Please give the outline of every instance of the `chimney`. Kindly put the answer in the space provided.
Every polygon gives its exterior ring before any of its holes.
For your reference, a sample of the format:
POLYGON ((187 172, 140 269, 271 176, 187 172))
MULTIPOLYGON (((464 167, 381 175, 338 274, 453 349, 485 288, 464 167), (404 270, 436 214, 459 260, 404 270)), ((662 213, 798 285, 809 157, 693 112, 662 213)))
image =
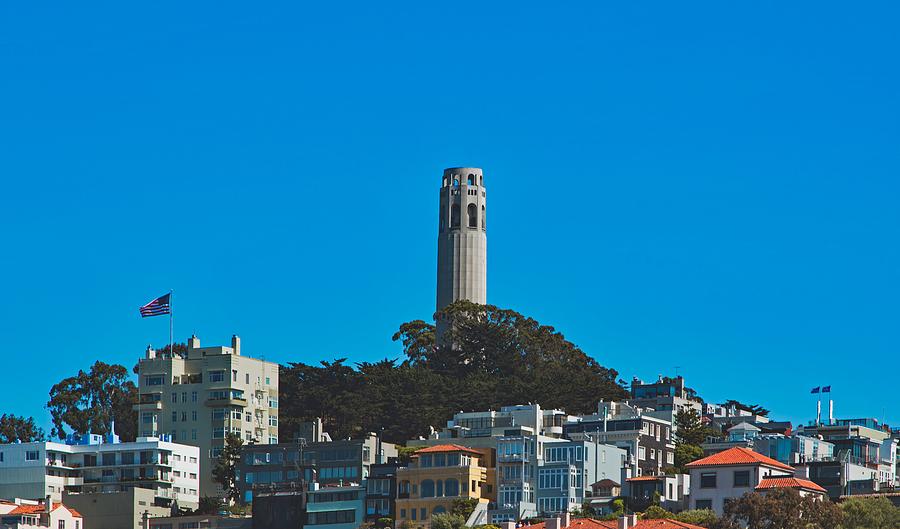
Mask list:
POLYGON ((505 522, 501 522, 500 527, 502 529, 516 529, 516 523, 512 521, 507 521, 505 522))
POLYGON ((828 419, 829 419, 828 424, 833 426, 834 422, 834 415, 833 411, 834 409, 833 404, 833 400, 829 398, 829 409, 828 414, 829 412, 828 419))
POLYGON ((553 518, 549 518, 545 520, 545 529, 562 529, 561 525, 561 521, 559 517, 555 517, 553 518))
POLYGON ((240 337, 237 335, 233 335, 231 341, 231 346, 233 350, 233 354, 239 356, 240 354, 240 337))
POLYGON ((44 509, 45 513, 49 516, 52 510, 52 500, 50 495, 45 496, 45 504, 44 509))
POLYGON ((635 528, 637 524, 638 518, 637 514, 626 514, 619 517, 617 521, 617 529, 631 529, 635 528))
POLYGON ((565 513, 561 515, 561 527, 563 528, 568 527, 571 523, 571 515, 567 510, 565 513))
POLYGON ((192 335, 189 340, 188 343, 188 348, 193 350, 194 349, 199 349, 200 347, 200 342, 199 338, 195 335, 192 335))
POLYGON ((152 359, 156 358, 156 352, 149 343, 146 349, 145 356, 146 359, 152 359))

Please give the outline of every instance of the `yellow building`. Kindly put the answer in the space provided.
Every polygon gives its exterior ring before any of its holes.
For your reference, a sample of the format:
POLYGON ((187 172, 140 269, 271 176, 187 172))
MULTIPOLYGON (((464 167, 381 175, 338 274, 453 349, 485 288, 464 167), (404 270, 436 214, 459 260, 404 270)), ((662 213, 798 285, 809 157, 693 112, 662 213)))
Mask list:
POLYGON ((451 508, 454 501, 461 498, 475 498, 481 503, 488 503, 485 487, 487 479, 487 468, 482 464, 483 453, 456 444, 445 444, 424 448, 415 452, 408 467, 399 469, 397 474, 398 494, 396 505, 397 528, 408 527, 412 529, 428 529, 433 515, 448 512, 451 508))

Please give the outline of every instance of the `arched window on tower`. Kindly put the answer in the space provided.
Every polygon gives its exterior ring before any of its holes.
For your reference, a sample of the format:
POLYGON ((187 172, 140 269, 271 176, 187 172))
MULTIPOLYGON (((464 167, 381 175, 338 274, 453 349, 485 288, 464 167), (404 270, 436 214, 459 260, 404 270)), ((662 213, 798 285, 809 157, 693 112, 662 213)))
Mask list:
POLYGON ((477 228, 478 226, 477 206, 474 204, 469 204, 467 208, 468 220, 468 226, 471 228, 477 228))
POLYGON ((460 225, 460 204, 453 204, 451 207, 451 228, 458 228, 460 225))
POLYGON ((479 185, 483 186, 483 175, 480 175, 479 178, 479 185))
POLYGON ((486 206, 482 205, 481 217, 482 223, 481 221, 482 229, 486 231, 486 212, 485 207, 486 206))
POLYGON ((468 185, 475 185, 475 178, 474 174, 470 174, 468 175, 468 179, 467 181, 468 185))
POLYGON ((458 187, 460 184, 460 182, 458 178, 454 178, 453 182, 453 186, 456 187, 458 187))

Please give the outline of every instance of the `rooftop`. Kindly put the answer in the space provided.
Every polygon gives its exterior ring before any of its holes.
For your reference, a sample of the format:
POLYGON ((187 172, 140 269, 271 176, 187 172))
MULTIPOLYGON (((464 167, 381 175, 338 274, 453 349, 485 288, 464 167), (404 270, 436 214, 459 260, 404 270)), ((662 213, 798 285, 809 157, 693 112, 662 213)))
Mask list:
POLYGON ((734 447, 729 449, 695 461, 685 466, 688 468, 694 468, 710 466, 749 465, 764 465, 792 472, 794 472, 793 467, 785 464, 744 447, 734 447))
POLYGON ((757 490, 763 490, 779 488, 795 488, 811 490, 823 493, 827 493, 826 489, 811 481, 793 477, 779 477, 777 478, 765 478, 754 488, 757 490))
MULTIPOLYGON (((636 522, 632 529, 704 529, 699 526, 669 519, 643 519, 636 522)), ((571 520, 570 524, 561 528, 562 529, 617 529, 618 525, 617 520, 605 521, 583 518, 577 518, 571 520)), ((545 529, 545 521, 537 524, 526 526, 529 529, 545 529)))
POLYGON ((484 455, 480 452, 457 444, 440 444, 442 445, 437 445, 420 449, 413 454, 417 455, 420 454, 435 453, 464 452, 476 455, 484 455))

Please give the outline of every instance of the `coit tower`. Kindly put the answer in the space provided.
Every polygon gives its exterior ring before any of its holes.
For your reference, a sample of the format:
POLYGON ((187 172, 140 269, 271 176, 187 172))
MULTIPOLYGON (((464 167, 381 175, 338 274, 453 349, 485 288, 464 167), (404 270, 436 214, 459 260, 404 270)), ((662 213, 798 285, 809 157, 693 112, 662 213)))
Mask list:
MULTIPOLYGON (((436 310, 439 311, 455 301, 464 299, 479 304, 486 304, 486 190, 484 186, 483 174, 481 168, 457 167, 444 170, 440 189, 436 310)), ((441 324, 438 320, 439 334, 441 324)))

